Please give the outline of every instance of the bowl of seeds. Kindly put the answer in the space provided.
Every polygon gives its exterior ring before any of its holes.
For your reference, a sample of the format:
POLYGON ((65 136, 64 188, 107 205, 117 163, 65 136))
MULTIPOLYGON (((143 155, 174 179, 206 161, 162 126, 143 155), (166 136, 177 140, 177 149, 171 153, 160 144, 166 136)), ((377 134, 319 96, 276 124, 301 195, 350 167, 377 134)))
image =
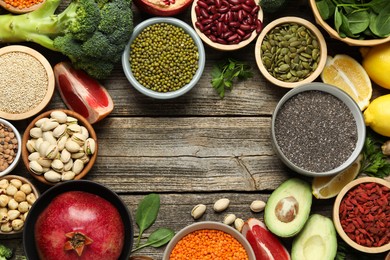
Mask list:
POLYGON ((54 93, 55 83, 53 70, 49 62, 43 55, 31 48, 25 46, 15 45, 0 48, 0 85, 2 86, 0 89, 0 117, 10 120, 22 120, 34 116, 44 109, 50 101, 54 93))
POLYGON ((298 173, 312 177, 334 175, 346 169, 355 162, 362 150, 365 142, 366 128, 361 110, 354 100, 343 91, 331 85, 318 82, 313 82, 295 88, 286 93, 279 101, 272 115, 271 128, 272 144, 277 155, 289 168, 298 173))
POLYGON ((91 124, 82 116, 74 111, 62 109, 57 109, 43 112, 29 124, 24 133, 22 139, 22 157, 24 164, 31 175, 36 179, 46 184, 51 185, 70 180, 77 180, 83 178, 90 171, 96 160, 98 151, 97 138, 96 134, 91 124))
POLYGON ((0 177, 8 174, 16 167, 20 160, 21 156, 21 136, 19 132, 15 127, 15 126, 8 121, 4 119, 0 118, 0 177))
POLYGON ((205 52, 202 42, 194 30, 186 23, 175 18, 169 18, 157 17, 146 20, 135 27, 129 42, 124 51, 122 58, 122 64, 124 72, 131 85, 143 94, 156 99, 169 99, 178 97, 188 92, 196 85, 200 78, 204 69, 205 63, 205 52))
POLYGON ((297 17, 282 17, 271 22, 262 30, 256 42, 255 49, 255 57, 257 65, 260 71, 265 78, 272 83, 280 87, 291 88, 314 81, 321 73, 325 65, 327 56, 327 48, 325 40, 322 34, 315 25, 304 19, 297 17))

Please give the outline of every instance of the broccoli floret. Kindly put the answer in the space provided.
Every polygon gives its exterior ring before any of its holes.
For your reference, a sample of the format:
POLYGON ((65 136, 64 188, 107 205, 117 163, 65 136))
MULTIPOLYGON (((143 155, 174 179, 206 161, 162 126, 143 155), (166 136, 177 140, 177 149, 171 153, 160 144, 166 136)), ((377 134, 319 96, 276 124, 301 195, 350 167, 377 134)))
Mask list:
POLYGON ((11 258, 13 254, 13 250, 2 244, 0 244, 0 260, 6 260, 11 258))
POLYGON ((133 19, 131 7, 131 0, 73 0, 62 13, 54 13, 62 0, 46 0, 39 9, 30 13, 19 15, 8 14, 0 15, 0 42, 18 42, 29 41, 37 43, 49 49, 60 52, 69 57, 75 67, 84 70, 92 76, 98 79, 103 79, 109 76, 114 66, 120 59, 125 46, 131 35, 133 28, 133 19))

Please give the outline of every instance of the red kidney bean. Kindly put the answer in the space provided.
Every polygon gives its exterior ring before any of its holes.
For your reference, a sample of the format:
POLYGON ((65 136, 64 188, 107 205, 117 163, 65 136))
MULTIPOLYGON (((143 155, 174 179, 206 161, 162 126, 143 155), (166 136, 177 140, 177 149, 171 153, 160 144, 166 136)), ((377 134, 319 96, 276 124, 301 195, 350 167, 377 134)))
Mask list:
POLYGON ((233 32, 232 31, 228 31, 222 34, 222 36, 223 39, 226 39, 232 35, 233 35, 233 32))
POLYGON ((260 7, 259 6, 255 6, 250 13, 253 15, 256 15, 257 18, 258 11, 259 13, 260 7))
POLYGON ((221 0, 221 5, 223 6, 230 7, 230 5, 228 1, 226 0, 221 0))
POLYGON ((222 30, 223 32, 227 32, 229 30, 228 26, 224 23, 222 23, 222 30))
POLYGON ((256 1, 250 0, 246 0, 245 3, 247 5, 253 7, 257 6, 255 2, 256 1))
POLYGON ((229 25, 231 27, 236 27, 236 28, 240 27, 240 23, 238 22, 230 22, 229 25))
POLYGON ((256 33, 260 33, 263 27, 263 26, 262 22, 258 19, 256 21, 256 33))
POLYGON ((226 14, 221 14, 219 18, 218 17, 218 21, 223 22, 225 21, 225 18, 226 14))
POLYGON ((232 5, 239 5, 240 4, 240 0, 228 0, 228 2, 232 5))
POLYGON ((218 38, 216 39, 218 43, 222 44, 226 44, 227 43, 226 40, 225 40, 221 38, 218 38))
POLYGON ((217 30, 217 27, 215 26, 211 26, 211 28, 210 28, 213 33, 214 31, 214 34, 217 30))
POLYGON ((237 34, 238 34, 242 37, 244 37, 246 34, 243 30, 239 29, 236 30, 237 34))
POLYGON ((198 0, 197 4, 198 6, 207 10, 208 6, 209 5, 205 2, 201 0, 198 0))
POLYGON ((242 24, 238 27, 242 30, 245 31, 251 30, 251 26, 250 25, 242 24))
POLYGON ((202 8, 200 8, 200 13, 203 18, 209 18, 209 15, 206 9, 202 8))
POLYGON ((203 33, 207 36, 209 36, 211 34, 211 30, 205 30, 203 33))
POLYGON ((212 23, 208 23, 208 24, 204 26, 204 29, 205 31, 210 30, 213 24, 212 23))
POLYGON ((230 13, 226 13, 225 18, 223 22, 227 24, 228 23, 230 22, 230 13))
POLYGON ((241 5, 235 5, 231 7, 230 10, 235 12, 242 9, 241 5))
POLYGON ((216 8, 220 8, 221 6, 221 0, 215 0, 215 4, 216 8))
POLYGON ((211 18, 214 20, 214 21, 219 19, 221 15, 222 14, 216 13, 214 14, 213 14, 211 18))
POLYGON ((243 10, 240 10, 236 13, 238 13, 238 21, 243 21, 244 17, 243 16, 243 10))
POLYGON ((221 13, 227 13, 229 11, 229 7, 227 6, 223 6, 221 7, 217 10, 221 13))
POLYGON ((211 23, 214 21, 210 18, 206 18, 208 19, 204 19, 200 21, 202 25, 206 25, 211 23))
POLYGON ((195 21, 195 25, 202 33, 204 31, 204 27, 198 20, 196 23, 195 21))
POLYGON ((233 20, 235 21, 239 21, 238 18, 238 13, 236 12, 232 12, 233 20))
POLYGON ((200 8, 197 4, 195 7, 195 13, 198 18, 201 14, 200 13, 200 8))
POLYGON ((242 6, 242 9, 249 13, 251 13, 252 9, 251 7, 245 4, 240 5, 242 6))
POLYGON ((210 35, 209 38, 211 41, 216 42, 217 41, 217 37, 213 35, 210 35))
POLYGON ((217 25, 217 34, 220 35, 221 35, 223 31, 223 27, 221 22, 218 22, 217 25))
POLYGON ((248 16, 246 20, 248 22, 246 23, 250 25, 253 24, 253 18, 250 16, 248 16))
POLYGON ((251 37, 252 33, 253 32, 251 32, 247 33, 244 37, 243 35, 242 40, 245 40, 251 37))

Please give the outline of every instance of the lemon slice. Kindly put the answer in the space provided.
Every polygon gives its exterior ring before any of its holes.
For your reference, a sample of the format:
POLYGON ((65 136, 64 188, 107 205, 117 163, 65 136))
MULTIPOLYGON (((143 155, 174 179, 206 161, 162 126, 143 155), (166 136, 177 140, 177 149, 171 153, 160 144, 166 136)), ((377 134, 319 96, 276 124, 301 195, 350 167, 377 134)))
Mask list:
POLYGON ((361 154, 354 163, 348 168, 342 172, 334 176, 316 177, 313 179, 312 186, 312 192, 314 196, 318 199, 326 199, 334 197, 339 193, 344 186, 356 178, 359 172, 361 165, 361 161, 363 157, 361 154))
POLYGON ((368 106, 372 95, 372 85, 369 77, 362 65, 350 56, 342 54, 339 54, 333 57, 328 56, 326 64, 321 74, 321 78, 323 82, 337 87, 343 90, 353 98, 356 102, 362 111, 368 106))

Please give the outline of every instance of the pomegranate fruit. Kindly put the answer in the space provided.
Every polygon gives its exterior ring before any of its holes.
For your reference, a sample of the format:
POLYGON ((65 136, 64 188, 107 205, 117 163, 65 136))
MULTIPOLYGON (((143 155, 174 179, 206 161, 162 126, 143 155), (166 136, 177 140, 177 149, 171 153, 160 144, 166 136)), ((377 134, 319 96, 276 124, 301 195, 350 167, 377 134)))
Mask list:
POLYGON ((134 4, 142 11, 155 16, 173 16, 185 11, 191 4, 194 0, 133 0, 134 4))
POLYGON ((97 195, 82 191, 69 191, 56 196, 52 201, 39 216, 35 225, 35 238, 38 254, 41 259, 65 260, 70 259, 107 260, 119 258, 123 247, 125 234, 124 225, 118 210, 111 203, 97 195))

